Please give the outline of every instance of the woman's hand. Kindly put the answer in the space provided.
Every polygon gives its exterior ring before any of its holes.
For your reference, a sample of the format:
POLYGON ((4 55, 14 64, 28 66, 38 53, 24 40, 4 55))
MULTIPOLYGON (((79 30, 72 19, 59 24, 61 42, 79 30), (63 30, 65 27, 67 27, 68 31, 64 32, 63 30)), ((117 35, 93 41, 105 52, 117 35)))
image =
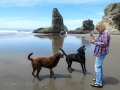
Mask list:
POLYGON ((96 44, 95 40, 93 39, 88 42, 91 42, 89 43, 96 44))
POLYGON ((92 39, 96 40, 95 39, 95 36, 92 34, 89 35, 93 38, 92 39))

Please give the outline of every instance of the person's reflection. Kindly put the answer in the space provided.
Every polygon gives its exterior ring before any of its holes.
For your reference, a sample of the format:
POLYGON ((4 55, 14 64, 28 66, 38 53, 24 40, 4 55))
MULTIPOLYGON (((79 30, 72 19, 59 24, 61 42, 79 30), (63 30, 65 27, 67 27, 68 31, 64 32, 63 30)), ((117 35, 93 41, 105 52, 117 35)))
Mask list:
POLYGON ((90 45, 89 41, 85 38, 87 37, 83 37, 77 36, 75 37, 78 38, 81 42, 82 45, 86 45, 86 46, 90 45))
POLYGON ((55 54, 59 52, 59 48, 62 48, 64 40, 64 37, 66 36, 56 35, 34 35, 40 38, 50 38, 48 39, 52 40, 52 44, 53 54, 55 54))
POLYGON ((89 41, 84 38, 86 37, 82 37, 81 39, 82 41, 82 45, 90 46, 88 45, 90 45, 89 41))

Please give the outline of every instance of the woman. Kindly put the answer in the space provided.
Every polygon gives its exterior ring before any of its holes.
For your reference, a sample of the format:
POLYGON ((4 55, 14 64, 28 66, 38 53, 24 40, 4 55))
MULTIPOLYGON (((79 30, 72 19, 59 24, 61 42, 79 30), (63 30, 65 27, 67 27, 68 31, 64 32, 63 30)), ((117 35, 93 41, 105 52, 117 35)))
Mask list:
POLYGON ((109 48, 110 38, 110 33, 105 29, 105 25, 103 23, 99 23, 96 27, 96 29, 99 33, 99 35, 97 39, 91 34, 92 40, 90 40, 90 43, 95 44, 94 54, 96 57, 95 66, 96 78, 92 80, 94 81, 96 81, 90 85, 92 86, 95 87, 97 87, 101 88, 103 85, 103 67, 102 69, 103 62, 106 56, 109 52, 109 48))

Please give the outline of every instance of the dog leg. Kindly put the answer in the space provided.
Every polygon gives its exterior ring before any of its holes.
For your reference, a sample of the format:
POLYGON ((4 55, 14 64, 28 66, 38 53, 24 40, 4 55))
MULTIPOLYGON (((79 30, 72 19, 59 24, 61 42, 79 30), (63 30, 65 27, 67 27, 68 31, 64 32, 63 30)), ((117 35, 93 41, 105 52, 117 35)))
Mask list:
POLYGON ((83 65, 84 65, 84 67, 85 73, 87 71, 86 68, 85 61, 83 65))
POLYGON ((36 69, 33 65, 33 70, 32 74, 35 78, 34 72, 35 74, 36 69))
POLYGON ((68 69, 71 74, 74 69, 71 68, 72 62, 70 62, 68 66, 68 69))
POLYGON ((41 69, 41 67, 37 69, 36 78, 37 76, 38 80, 40 80, 39 75, 39 73, 41 69))
POLYGON ((66 58, 66 61, 68 65, 68 70, 71 74, 72 72, 72 67, 71 69, 72 62, 68 59, 70 58, 66 58))
POLYGON ((86 74, 84 68, 83 63, 81 65, 83 73, 84 73, 85 76, 86 74))
POLYGON ((35 69, 32 73, 32 74, 35 78, 34 71, 35 73, 35 69))
POLYGON ((54 79, 56 79, 54 73, 54 72, 51 68, 50 71, 50 78, 52 78, 52 75, 54 79))
POLYGON ((50 78, 52 78, 52 71, 50 69, 50 78))

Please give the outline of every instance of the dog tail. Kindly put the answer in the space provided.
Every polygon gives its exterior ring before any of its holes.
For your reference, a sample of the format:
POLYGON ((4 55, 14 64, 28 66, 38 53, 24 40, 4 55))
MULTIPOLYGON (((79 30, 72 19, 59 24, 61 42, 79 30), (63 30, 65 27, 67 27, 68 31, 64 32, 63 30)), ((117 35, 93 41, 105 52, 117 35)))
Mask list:
POLYGON ((28 59, 31 61, 33 61, 33 58, 29 57, 34 53, 30 53, 28 56, 28 59))
POLYGON ((64 50, 60 48, 60 49, 64 54, 66 57, 67 55, 64 51, 64 50))

